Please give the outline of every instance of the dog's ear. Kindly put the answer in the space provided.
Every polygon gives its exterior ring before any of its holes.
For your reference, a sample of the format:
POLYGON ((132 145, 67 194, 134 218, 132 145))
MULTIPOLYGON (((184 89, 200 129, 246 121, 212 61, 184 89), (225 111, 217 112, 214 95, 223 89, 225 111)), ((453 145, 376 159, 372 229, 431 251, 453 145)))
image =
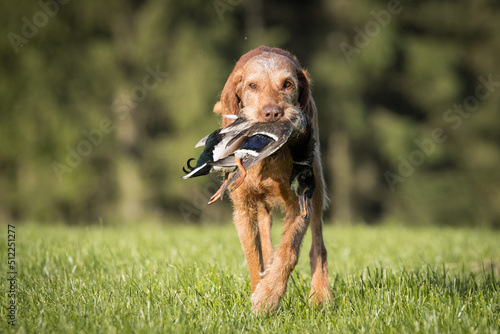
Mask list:
POLYGON ((220 101, 216 102, 216 103, 213 108, 213 112, 217 114, 221 114, 222 112, 222 105, 220 101))
MULTIPOLYGON (((233 71, 226 83, 221 94, 220 105, 214 108, 214 112, 224 115, 238 115, 240 107, 240 96, 242 76, 240 71, 233 71)), ((223 121, 223 126, 227 126, 226 118, 223 121)))
MULTIPOLYGON (((240 102, 240 95, 242 76, 241 72, 244 65, 252 58, 264 52, 269 52, 270 47, 261 46, 242 55, 235 65, 235 66, 225 85, 221 94, 220 106, 215 106, 213 111, 219 114, 226 115, 232 114, 235 115, 239 114, 240 102)), ((226 127, 226 124, 222 125, 226 127)))
POLYGON ((311 102, 311 81, 309 78, 308 72, 304 69, 298 68, 297 71, 297 75, 299 82, 299 94, 298 101, 302 111, 310 118, 313 116, 314 106, 311 102))

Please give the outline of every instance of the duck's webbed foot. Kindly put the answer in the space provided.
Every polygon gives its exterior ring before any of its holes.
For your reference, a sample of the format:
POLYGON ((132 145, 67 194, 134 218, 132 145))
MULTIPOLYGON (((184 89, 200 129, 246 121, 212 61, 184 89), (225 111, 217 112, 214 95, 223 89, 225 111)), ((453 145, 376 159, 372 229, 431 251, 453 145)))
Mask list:
POLYGON ((230 191, 232 192, 233 191, 239 187, 244 180, 246 176, 247 172, 243 166, 240 158, 235 158, 235 161, 237 165, 238 169, 240 175, 239 175, 238 179, 237 179, 231 183, 230 191))
POLYGON ((210 199, 208 203, 208 205, 212 204, 218 200, 219 199, 221 199, 224 192, 226 188, 226 185, 229 179, 229 173, 226 173, 224 179, 224 180, 221 186, 217 191, 210 199))

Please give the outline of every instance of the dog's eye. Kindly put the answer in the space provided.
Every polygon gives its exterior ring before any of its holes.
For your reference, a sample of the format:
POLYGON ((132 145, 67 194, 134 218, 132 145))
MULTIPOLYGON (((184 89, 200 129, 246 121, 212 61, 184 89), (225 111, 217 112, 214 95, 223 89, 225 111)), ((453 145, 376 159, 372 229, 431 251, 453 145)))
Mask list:
POLYGON ((291 81, 287 80, 285 80, 283 84, 283 88, 286 89, 291 89, 293 87, 293 83, 291 81))
POLYGON ((250 83, 249 86, 250 89, 255 90, 257 87, 254 83, 250 83))

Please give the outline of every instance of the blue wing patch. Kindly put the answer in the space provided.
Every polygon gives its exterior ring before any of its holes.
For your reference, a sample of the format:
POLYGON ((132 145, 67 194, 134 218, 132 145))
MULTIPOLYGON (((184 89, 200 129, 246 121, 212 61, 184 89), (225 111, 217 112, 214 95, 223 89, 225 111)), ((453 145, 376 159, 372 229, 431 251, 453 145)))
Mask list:
POLYGON ((250 150, 258 152, 268 145, 270 142, 274 141, 274 139, 268 136, 261 134, 255 134, 247 139, 240 147, 239 150, 250 150))

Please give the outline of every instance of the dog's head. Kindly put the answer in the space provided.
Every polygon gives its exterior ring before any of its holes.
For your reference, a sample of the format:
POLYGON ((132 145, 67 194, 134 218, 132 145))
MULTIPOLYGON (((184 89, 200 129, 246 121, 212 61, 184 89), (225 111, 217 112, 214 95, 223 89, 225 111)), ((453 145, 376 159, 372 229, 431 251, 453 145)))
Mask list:
MULTIPOLYGON (((308 118, 312 118, 313 108, 310 96, 310 83, 307 72, 303 69, 295 56, 288 52, 281 49, 262 46, 243 55, 236 64, 223 89, 220 102, 216 104, 214 111, 223 115, 236 115, 243 116, 251 121, 258 122, 273 122, 285 118, 290 118, 302 112, 308 118)), ((232 121, 224 117, 222 126, 226 126, 232 121)))

